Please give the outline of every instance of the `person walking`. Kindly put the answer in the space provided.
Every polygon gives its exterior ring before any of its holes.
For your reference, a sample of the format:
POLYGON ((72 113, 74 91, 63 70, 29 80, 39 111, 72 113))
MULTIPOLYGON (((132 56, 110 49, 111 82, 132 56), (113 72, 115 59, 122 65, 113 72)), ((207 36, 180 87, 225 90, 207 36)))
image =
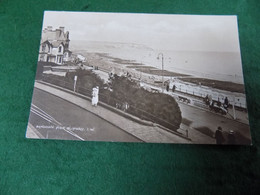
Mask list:
POLYGON ((227 97, 225 97, 224 102, 224 107, 227 111, 229 105, 229 101, 227 97))
POLYGON ((222 128, 219 126, 215 133, 216 144, 220 144, 219 145, 223 144, 225 140, 223 135, 222 128))
POLYGON ((167 82, 166 89, 167 93, 169 90, 169 84, 167 82))
POLYGON ((92 106, 97 106, 99 98, 98 94, 99 96, 99 87, 97 86, 98 87, 94 87, 92 90, 92 106))
POLYGON ((175 84, 174 86, 173 84, 172 91, 173 92, 174 92, 176 88, 175 84))

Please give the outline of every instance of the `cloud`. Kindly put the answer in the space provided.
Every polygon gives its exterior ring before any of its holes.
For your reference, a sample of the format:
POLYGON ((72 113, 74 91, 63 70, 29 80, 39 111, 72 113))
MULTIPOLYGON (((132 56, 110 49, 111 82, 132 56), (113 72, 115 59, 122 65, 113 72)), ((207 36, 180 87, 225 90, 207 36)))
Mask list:
POLYGON ((108 41, 113 42, 129 42, 145 44, 156 49, 189 50, 208 51, 228 51, 239 52, 239 44, 237 30, 237 22, 235 16, 207 16, 185 15, 146 14, 128 14, 110 13, 76 12, 45 12, 44 23, 44 27, 50 25, 58 27, 59 26, 65 26, 66 29, 70 31, 71 40, 75 39, 80 40, 108 41))

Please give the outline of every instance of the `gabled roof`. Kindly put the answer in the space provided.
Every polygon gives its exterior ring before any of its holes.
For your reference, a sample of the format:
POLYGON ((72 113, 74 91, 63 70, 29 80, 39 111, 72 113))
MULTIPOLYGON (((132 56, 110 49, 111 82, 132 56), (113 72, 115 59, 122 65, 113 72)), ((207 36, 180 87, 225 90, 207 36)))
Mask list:
POLYGON ((52 48, 56 48, 60 46, 61 45, 63 45, 64 48, 64 44, 63 41, 51 41, 47 40, 43 42, 42 41, 41 45, 48 44, 48 45, 54 47, 52 48))

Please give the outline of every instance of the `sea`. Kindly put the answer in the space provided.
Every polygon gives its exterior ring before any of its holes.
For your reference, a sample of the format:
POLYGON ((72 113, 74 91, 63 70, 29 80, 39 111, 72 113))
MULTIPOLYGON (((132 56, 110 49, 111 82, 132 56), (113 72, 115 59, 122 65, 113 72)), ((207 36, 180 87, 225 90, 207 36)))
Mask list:
POLYGON ((187 51, 165 50, 157 50, 149 47, 145 45, 133 43, 122 43, 90 41, 71 41, 70 47, 72 51, 83 51, 93 53, 105 53, 113 57, 114 57, 126 60, 131 60, 138 63, 142 63, 143 65, 152 66, 159 69, 162 69, 174 72, 191 75, 195 77, 212 79, 215 80, 227 81, 235 83, 244 84, 243 73, 240 52, 224 52, 202 51, 187 51))

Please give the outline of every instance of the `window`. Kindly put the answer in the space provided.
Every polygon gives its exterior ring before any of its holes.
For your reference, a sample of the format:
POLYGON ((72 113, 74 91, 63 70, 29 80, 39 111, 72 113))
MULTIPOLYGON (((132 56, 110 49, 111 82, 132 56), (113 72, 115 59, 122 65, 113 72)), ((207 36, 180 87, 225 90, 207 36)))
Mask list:
POLYGON ((43 54, 41 55, 40 56, 40 61, 44 61, 44 54, 43 54))
POLYGON ((46 45, 42 45, 42 50, 44 53, 46 46, 46 45))
POLYGON ((60 45, 59 50, 60 53, 62 49, 62 48, 60 45))

